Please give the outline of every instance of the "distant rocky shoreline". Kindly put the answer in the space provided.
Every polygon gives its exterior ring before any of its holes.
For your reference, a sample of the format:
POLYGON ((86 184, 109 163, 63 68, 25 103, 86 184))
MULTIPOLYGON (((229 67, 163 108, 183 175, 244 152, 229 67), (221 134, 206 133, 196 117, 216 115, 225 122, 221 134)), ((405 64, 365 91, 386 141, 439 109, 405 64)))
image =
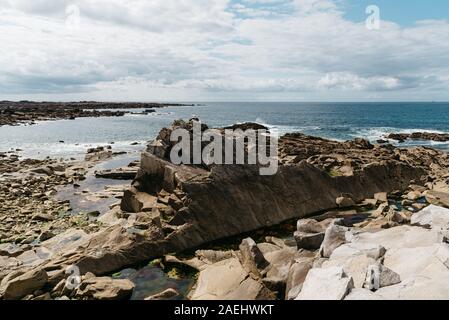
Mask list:
POLYGON ((449 134, 445 133, 420 132, 409 133, 393 133, 386 136, 387 139, 395 140, 401 143, 405 142, 407 140, 417 140, 428 141, 445 142, 449 141, 449 134))
MULTIPOLYGON (((67 215, 71 205, 54 199, 56 187, 62 185, 77 187, 93 165, 115 156, 109 147, 90 149, 82 162, 20 160, 13 152, 1 154, 0 177, 3 186, 0 190, 0 298, 40 300, 61 299, 129 299, 136 286, 130 280, 114 278, 113 273, 128 267, 158 259, 158 264, 172 264, 195 269, 199 278, 187 298, 236 300, 299 299, 449 299, 449 208, 449 155, 445 152, 423 147, 403 149, 387 144, 373 144, 363 139, 339 142, 294 133, 283 136, 279 141, 280 169, 275 176, 259 176, 258 165, 200 166, 174 165, 167 156, 174 144, 169 139, 171 131, 181 128, 192 131, 192 121, 175 121, 171 127, 162 129, 159 135, 142 154, 140 162, 124 168, 94 172, 99 179, 128 179, 134 176, 134 182, 119 193, 117 189, 97 196, 117 198, 117 202, 104 214, 67 215), (241 239, 240 247, 233 249, 203 250, 202 246, 225 238, 241 239), (81 285, 76 288, 68 288, 66 269, 76 265, 81 273, 81 285), (267 228, 279 225, 293 220, 287 239, 266 233, 267 228), (371 288, 371 270, 379 275, 379 287, 371 288), (195 250, 194 255, 185 256, 186 250, 195 250)), ((173 287, 149 296, 147 300, 173 299, 180 295, 173 287)), ((257 128, 261 125, 246 123, 231 128, 257 128)))
POLYGON ((83 117, 118 117, 123 116, 128 112, 116 110, 119 109, 146 109, 143 113, 148 114, 156 111, 154 109, 172 106, 189 106, 184 104, 146 103, 120 103, 98 102, 41 102, 23 101, 19 102, 5 101, 0 101, 0 126, 8 125, 27 124, 32 124, 36 121, 69 119, 70 120, 83 117))

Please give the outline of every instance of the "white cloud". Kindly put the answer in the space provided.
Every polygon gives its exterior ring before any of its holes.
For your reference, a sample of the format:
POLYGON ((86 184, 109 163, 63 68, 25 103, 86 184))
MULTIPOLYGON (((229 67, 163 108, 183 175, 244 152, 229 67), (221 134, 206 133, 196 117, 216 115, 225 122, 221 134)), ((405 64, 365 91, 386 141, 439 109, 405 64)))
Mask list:
POLYGON ((60 0, 0 0, 0 98, 20 98, 24 95, 62 99, 87 99, 91 97, 123 100, 123 98, 162 99, 200 100, 204 98, 227 97, 235 93, 241 98, 253 98, 259 96, 317 99, 342 93, 349 99, 377 95, 400 99, 416 96, 428 96, 431 100, 448 98, 449 53, 449 23, 445 21, 422 21, 412 27, 404 28, 392 22, 383 21, 381 30, 368 31, 364 24, 347 21, 339 10, 338 1, 324 0, 127 0, 60 0), (67 5, 77 5, 80 10, 80 28, 67 28, 67 5))

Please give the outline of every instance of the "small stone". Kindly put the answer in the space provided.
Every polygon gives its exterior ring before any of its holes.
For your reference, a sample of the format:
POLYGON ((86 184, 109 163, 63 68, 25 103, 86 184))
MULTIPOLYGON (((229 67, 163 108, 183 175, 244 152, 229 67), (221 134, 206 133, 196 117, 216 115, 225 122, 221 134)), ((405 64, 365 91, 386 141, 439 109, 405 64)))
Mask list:
POLYGON ((395 285, 401 282, 400 275, 388 268, 383 265, 378 263, 373 265, 368 266, 366 279, 365 281, 364 288, 374 291, 384 287, 395 285))
POLYGON ((355 203, 352 198, 346 197, 340 197, 336 199, 336 205, 337 203, 338 207, 343 208, 351 207, 355 205, 355 203))
POLYGON ((374 199, 378 200, 380 202, 388 202, 388 194, 385 192, 379 192, 381 193, 377 193, 374 195, 374 199))
POLYGON ((297 231, 294 233, 294 237, 296 241, 298 249, 300 249, 311 250, 311 251, 319 249, 324 239, 325 234, 324 233, 306 233, 297 231))
POLYGON ((56 219, 52 216, 48 214, 40 213, 36 214, 32 217, 32 220, 39 221, 52 221, 56 219))
POLYGON ((408 193, 406 197, 407 197, 408 200, 415 201, 422 197, 422 196, 421 192, 417 191, 412 191, 408 193))

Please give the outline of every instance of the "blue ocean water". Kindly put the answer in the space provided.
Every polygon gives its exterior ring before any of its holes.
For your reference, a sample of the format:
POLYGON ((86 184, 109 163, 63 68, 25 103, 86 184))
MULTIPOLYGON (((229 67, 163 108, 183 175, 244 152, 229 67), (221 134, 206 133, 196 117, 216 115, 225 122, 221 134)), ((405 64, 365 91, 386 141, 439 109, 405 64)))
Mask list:
MULTIPOLYGON (((84 118, 73 120, 51 121, 41 122, 32 126, 0 127, 0 152, 18 148, 23 150, 23 156, 43 157, 48 156, 80 156, 89 147, 114 142, 115 150, 135 150, 143 147, 130 145, 137 141, 143 143, 154 138, 162 127, 167 126, 175 119, 188 119, 194 116, 198 117, 204 122, 214 127, 249 121, 263 123, 273 128, 277 128, 281 134, 289 132, 298 132, 338 140, 346 140, 362 137, 374 141, 391 132, 412 132, 416 131, 449 132, 449 103, 317 103, 253 102, 211 103, 207 102, 195 106, 171 107, 160 109, 155 113, 147 115, 130 114, 120 118, 84 118)), ((418 141, 409 143, 405 145, 426 145, 449 150, 449 143, 441 143, 418 141)))

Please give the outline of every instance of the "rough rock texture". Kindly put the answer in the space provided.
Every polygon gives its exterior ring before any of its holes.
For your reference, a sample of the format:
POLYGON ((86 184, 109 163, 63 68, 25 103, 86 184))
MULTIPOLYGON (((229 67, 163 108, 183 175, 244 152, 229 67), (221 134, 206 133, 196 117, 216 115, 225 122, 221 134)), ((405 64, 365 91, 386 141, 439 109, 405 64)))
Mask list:
POLYGON ((326 230, 329 225, 330 220, 326 220, 319 222, 313 219, 300 219, 297 224, 297 230, 294 234, 298 249, 315 250, 319 249, 324 239, 326 230))
POLYGON ((303 285, 301 292, 295 300, 343 300, 354 286, 352 277, 347 277, 342 267, 331 267, 330 268, 314 269, 310 270, 303 285))
POLYGON ((273 294, 263 285, 250 277, 244 269, 237 258, 226 259, 210 266, 200 273, 196 289, 193 294, 192 299, 197 300, 265 300, 274 298, 273 294))
POLYGON ((374 291, 382 288, 390 286, 395 285, 401 282, 400 276, 395 272, 381 264, 378 263, 370 266, 369 265, 364 287, 374 291))
POLYGON ((261 277, 261 272, 267 267, 268 263, 265 258, 261 251, 253 239, 248 238, 243 240, 240 246, 241 257, 241 261, 242 265, 247 272, 253 277, 257 279, 261 277))
POLYGON ((444 208, 433 205, 430 206, 413 215, 410 222, 414 225, 417 225, 434 229, 438 229, 442 231, 449 231, 449 209, 444 208))
MULTIPOLYGON (((448 158, 446 154, 428 148, 399 149, 389 146, 375 146, 362 139, 345 142, 330 141, 294 133, 282 137, 279 145, 280 165, 278 173, 272 176, 260 176, 258 165, 175 165, 166 158, 171 148, 170 133, 176 126, 191 128, 192 123, 177 122, 174 127, 162 130, 156 142, 148 145, 148 151, 143 153, 137 175, 131 187, 123 195, 120 206, 116 206, 102 219, 105 223, 100 230, 75 230, 55 236, 35 247, 28 245, 17 248, 8 245, 0 248, 0 279, 17 270, 24 271, 41 269, 48 273, 48 286, 51 290, 65 279, 64 269, 72 265, 79 267, 82 275, 91 272, 97 277, 155 258, 196 247, 212 241, 242 234, 298 218, 304 218, 320 214, 316 219, 321 222, 299 224, 297 232, 300 249, 286 246, 282 240, 271 238, 260 244, 246 242, 238 252, 200 252, 186 263, 200 270, 200 278, 193 296, 198 299, 262 299, 298 296, 306 284, 310 268, 314 273, 331 268, 342 270, 331 274, 336 283, 328 290, 339 299, 343 298, 351 286, 362 287, 369 265, 380 263, 400 276, 401 283, 380 289, 375 293, 380 296, 400 295, 404 292, 411 297, 418 284, 424 286, 416 277, 423 276, 428 277, 428 285, 436 285, 435 275, 445 280, 448 261, 446 254, 447 236, 440 227, 429 230, 422 227, 406 226, 413 214, 422 209, 422 203, 407 199, 410 192, 432 195, 428 190, 443 193, 438 198, 443 199, 449 190, 446 183, 447 178, 448 158), (377 206, 379 201, 384 203, 376 216, 360 222, 356 209, 377 206), (352 198, 355 204, 351 211, 334 211, 339 197, 352 198), (404 202, 404 212, 387 200, 391 198, 404 202), (257 268, 256 276, 248 267, 252 261, 257 268), (321 254, 302 249, 316 250, 320 243, 321 254), (336 217, 344 219, 328 225, 336 217), (378 230, 387 227, 391 230, 378 230)), ((0 195, 5 199, 9 193, 8 187, 18 191, 21 185, 11 181, 7 187, 0 189, 0 195)), ((9 209, 0 215, 8 227, 9 209)), ((311 279, 304 295, 317 285, 311 279)), ((47 175, 47 168, 38 168, 38 175, 47 175)), ((43 230, 37 236, 48 236, 52 230, 43 230)), ((439 297, 443 296, 440 287, 434 287, 439 297)), ((32 220, 43 225, 57 223, 32 220)), ((26 218, 34 216, 35 212, 26 212, 26 218)), ((8 163, 7 170, 14 170, 13 165, 8 163)))
POLYGON ((98 300, 122 300, 130 297, 134 289, 134 285, 131 281, 124 279, 114 279, 107 277, 93 277, 87 279, 83 281, 77 289, 75 294, 75 298, 83 300, 89 300, 93 299, 98 300))
POLYGON ((449 193, 432 190, 430 190, 425 193, 426 200, 430 203, 432 203, 432 204, 449 208, 449 193))
POLYGON ((47 273, 41 269, 36 269, 26 272, 20 271, 12 272, 1 281, 0 286, 0 297, 6 300, 13 300, 20 299, 40 289, 47 283, 48 279, 47 273))
POLYGON ((343 244, 347 242, 347 235, 346 235, 349 230, 348 228, 341 226, 342 220, 339 219, 332 222, 327 229, 322 243, 320 249, 321 256, 325 258, 329 258, 334 250, 343 244))

